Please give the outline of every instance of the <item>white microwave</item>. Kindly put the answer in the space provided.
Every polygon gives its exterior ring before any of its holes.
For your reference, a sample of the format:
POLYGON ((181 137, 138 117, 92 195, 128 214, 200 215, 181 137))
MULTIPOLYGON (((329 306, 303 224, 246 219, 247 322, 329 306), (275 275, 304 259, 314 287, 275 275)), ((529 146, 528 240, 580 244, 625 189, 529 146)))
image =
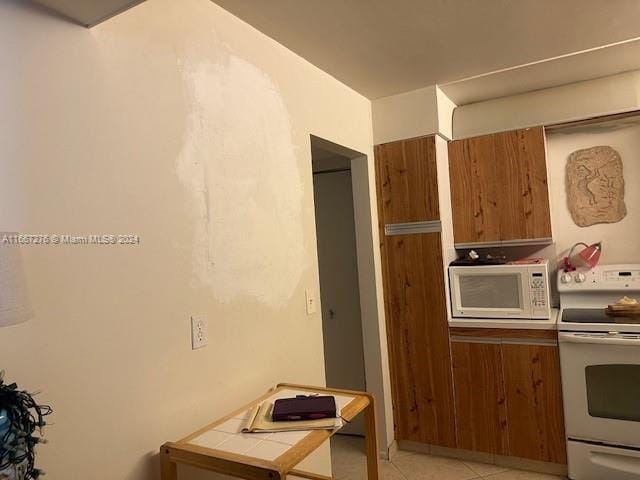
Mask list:
POLYGON ((548 319, 551 313, 549 287, 548 262, 544 260, 535 263, 473 266, 449 266, 449 276, 452 316, 462 318, 483 318, 548 319))

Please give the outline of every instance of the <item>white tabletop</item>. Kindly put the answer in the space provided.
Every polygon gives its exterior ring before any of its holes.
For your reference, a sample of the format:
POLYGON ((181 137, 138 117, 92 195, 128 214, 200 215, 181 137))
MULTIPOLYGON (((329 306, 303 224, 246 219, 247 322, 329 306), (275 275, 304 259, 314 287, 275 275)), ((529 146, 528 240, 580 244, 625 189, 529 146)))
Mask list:
MULTIPOLYGON (((194 445, 264 460, 273 461, 310 434, 312 430, 268 433, 242 433, 242 428, 252 409, 248 409, 192 439, 188 443, 194 445)), ((297 395, 313 395, 319 392, 290 389, 286 388, 276 392, 264 401, 273 402, 281 398, 291 398, 297 395)), ((338 413, 356 397, 345 395, 334 395, 338 413)))

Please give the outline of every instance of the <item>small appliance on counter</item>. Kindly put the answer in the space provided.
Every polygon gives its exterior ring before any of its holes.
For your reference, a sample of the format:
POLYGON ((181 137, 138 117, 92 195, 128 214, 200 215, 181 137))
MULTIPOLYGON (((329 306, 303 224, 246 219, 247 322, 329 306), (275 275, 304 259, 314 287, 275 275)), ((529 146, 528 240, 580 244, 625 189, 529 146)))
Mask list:
POLYGON ((537 320, 546 320, 551 318, 548 261, 544 259, 526 259, 508 263, 467 263, 453 262, 449 267, 449 278, 451 301, 451 310, 453 318, 537 320))
POLYGON ((640 479, 640 324, 637 313, 640 296, 640 265, 601 265, 589 270, 585 268, 558 272, 558 289, 560 293, 561 311, 558 324, 563 397, 565 414, 569 477, 573 480, 621 480, 640 479))
POLYGON ((492 265, 501 265, 507 263, 505 256, 495 256, 490 254, 486 254, 482 255, 471 249, 466 256, 458 258, 450 263, 450 266, 469 266, 492 265))

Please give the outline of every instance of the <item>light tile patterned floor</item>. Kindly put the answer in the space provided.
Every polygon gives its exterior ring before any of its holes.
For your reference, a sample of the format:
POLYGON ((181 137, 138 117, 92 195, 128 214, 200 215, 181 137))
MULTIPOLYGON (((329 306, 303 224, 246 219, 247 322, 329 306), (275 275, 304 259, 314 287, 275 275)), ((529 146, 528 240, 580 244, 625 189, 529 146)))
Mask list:
MULTIPOLYGON (((515 470, 497 466, 467 461, 463 461, 441 457, 408 452, 400 452, 394 462, 381 462, 381 480, 466 480, 477 479, 500 480, 562 480, 563 477, 515 470)), ((362 438, 342 435, 335 435, 331 440, 333 477, 337 480, 361 480, 366 479, 366 458, 364 454, 364 444, 362 438)))

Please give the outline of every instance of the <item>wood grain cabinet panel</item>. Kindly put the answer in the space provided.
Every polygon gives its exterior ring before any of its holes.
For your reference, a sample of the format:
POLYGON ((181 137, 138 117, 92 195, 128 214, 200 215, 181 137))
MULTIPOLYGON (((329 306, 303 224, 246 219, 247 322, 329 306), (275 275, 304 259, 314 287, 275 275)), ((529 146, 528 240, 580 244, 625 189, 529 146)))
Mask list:
POLYGON ((457 448, 503 455, 508 455, 507 411, 506 407, 502 363, 501 345, 497 343, 470 343, 462 341, 453 341, 451 344, 455 400, 457 448))
POLYGON ((566 452, 562 395, 560 376, 559 354, 557 346, 526 345, 514 345, 504 344, 502 348, 505 388, 507 400, 509 431, 509 452, 513 456, 558 463, 566 464, 566 452))
POLYGON ((500 219, 498 211, 498 194, 496 176, 496 164, 492 161, 495 157, 495 144, 492 134, 449 143, 450 182, 454 233, 455 243, 496 241, 500 236, 500 219))
POLYGON ((562 464, 566 463, 565 435, 558 346, 553 344, 558 332, 541 330, 521 330, 466 328, 451 328, 450 332, 454 381, 457 444, 458 448, 562 464))
POLYGON ((450 142, 449 147, 450 179, 455 243, 471 243, 550 238, 551 232, 544 135, 542 126, 482 136, 450 142))
POLYGON ((453 392, 446 312, 441 240, 439 233, 409 235, 382 236, 382 250, 386 313, 396 439, 414 441, 451 447, 455 446, 455 436, 453 392))
POLYGON ((435 138, 431 136, 389 143, 375 147, 376 176, 384 293, 396 439, 413 441, 450 447, 456 447, 452 373, 449 345, 441 238, 439 232, 385 236, 384 225, 439 220, 439 216, 435 138))
POLYGON ((544 132, 542 127, 518 130, 494 135, 498 184, 502 186, 501 190, 508 201, 499 202, 500 230, 500 240, 543 238, 551 237, 550 213, 545 153, 544 132))
POLYGON ((379 145, 375 146, 376 171, 378 186, 379 205, 382 211, 381 216, 386 224, 405 223, 421 221, 439 220, 439 210, 435 148, 435 137, 423 137, 379 145))

